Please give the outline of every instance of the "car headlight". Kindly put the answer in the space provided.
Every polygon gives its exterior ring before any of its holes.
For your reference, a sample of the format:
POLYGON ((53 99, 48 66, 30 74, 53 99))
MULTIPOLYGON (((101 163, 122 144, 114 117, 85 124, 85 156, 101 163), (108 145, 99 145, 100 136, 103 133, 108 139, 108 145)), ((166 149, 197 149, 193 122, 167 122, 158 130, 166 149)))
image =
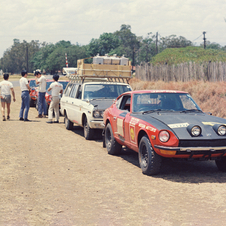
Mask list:
POLYGON ((187 128, 188 131, 192 136, 197 137, 201 135, 202 131, 201 127, 197 125, 189 125, 187 128))
POLYGON ((167 142, 169 140, 170 136, 168 132, 166 131, 161 131, 159 134, 159 138, 161 142, 167 142))
POLYGON ((97 118, 100 116, 100 112, 98 111, 94 111, 93 115, 96 119, 97 118))
POLYGON ((103 118, 103 113, 104 111, 95 110, 94 112, 93 110, 93 117, 96 118, 103 118))
POLYGON ((213 126, 213 128, 218 135, 222 136, 226 135, 226 126, 224 125, 217 125, 217 124, 213 126))

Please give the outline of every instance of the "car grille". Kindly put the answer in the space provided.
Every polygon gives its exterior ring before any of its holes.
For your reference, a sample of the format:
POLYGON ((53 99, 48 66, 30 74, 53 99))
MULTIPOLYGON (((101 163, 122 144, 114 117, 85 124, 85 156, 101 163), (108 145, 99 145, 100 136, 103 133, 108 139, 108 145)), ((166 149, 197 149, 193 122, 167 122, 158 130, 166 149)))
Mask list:
POLYGON ((219 139, 217 140, 180 140, 179 143, 179 147, 215 147, 226 146, 226 139, 219 139))

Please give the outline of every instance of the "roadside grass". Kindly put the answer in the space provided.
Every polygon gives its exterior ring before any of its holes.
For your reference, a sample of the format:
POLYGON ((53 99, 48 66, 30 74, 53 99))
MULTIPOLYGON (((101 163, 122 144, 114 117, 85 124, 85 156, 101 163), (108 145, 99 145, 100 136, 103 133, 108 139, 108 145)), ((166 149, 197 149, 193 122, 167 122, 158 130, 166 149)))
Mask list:
POLYGON ((204 112, 211 112, 215 116, 226 118, 226 82, 208 82, 200 81, 178 82, 171 82, 167 83, 162 81, 153 82, 149 81, 142 81, 138 79, 134 78, 130 80, 131 87, 135 90, 144 90, 148 89, 159 90, 178 90, 188 92, 193 98, 199 106, 204 112))

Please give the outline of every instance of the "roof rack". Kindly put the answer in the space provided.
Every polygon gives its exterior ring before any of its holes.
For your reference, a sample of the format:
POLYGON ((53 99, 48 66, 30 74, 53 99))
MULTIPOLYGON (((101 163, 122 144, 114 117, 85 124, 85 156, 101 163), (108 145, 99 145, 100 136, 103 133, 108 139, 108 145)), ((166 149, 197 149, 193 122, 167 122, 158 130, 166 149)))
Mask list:
POLYGON ((108 76, 101 76, 95 75, 91 76, 85 75, 69 75, 71 76, 67 76, 71 82, 79 82, 84 83, 85 81, 89 81, 96 82, 94 81, 109 82, 114 82, 125 83, 129 83, 129 80, 133 77, 124 77, 108 76))
POLYGON ((86 80, 98 80, 112 82, 129 83, 129 81, 132 77, 131 72, 131 63, 130 61, 126 62, 127 63, 123 65, 119 65, 120 59, 128 59, 126 58, 119 58, 114 56, 112 57, 102 57, 97 56, 94 62, 96 62, 100 58, 105 60, 106 64, 99 63, 87 64, 84 63, 84 59, 81 59, 77 61, 77 74, 68 76, 71 81, 78 82, 82 82, 82 83, 86 80))

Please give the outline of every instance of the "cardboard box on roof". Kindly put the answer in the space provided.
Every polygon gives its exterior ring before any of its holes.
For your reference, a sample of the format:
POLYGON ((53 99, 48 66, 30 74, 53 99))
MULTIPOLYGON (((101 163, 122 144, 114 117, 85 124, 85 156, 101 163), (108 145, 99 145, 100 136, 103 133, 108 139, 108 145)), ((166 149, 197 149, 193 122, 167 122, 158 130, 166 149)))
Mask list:
MULTIPOLYGON (((106 59, 104 57, 103 64, 88 64, 84 63, 84 59, 81 59, 77 61, 77 65, 78 69, 77 74, 82 76, 86 76, 105 77, 123 77, 130 78, 131 76, 131 63, 129 60, 127 65, 120 65, 120 62, 121 58, 111 57, 106 57, 106 59), (104 64, 104 60, 109 60, 108 61, 108 64, 104 64)), ((96 62, 98 61, 93 61, 96 62)))

